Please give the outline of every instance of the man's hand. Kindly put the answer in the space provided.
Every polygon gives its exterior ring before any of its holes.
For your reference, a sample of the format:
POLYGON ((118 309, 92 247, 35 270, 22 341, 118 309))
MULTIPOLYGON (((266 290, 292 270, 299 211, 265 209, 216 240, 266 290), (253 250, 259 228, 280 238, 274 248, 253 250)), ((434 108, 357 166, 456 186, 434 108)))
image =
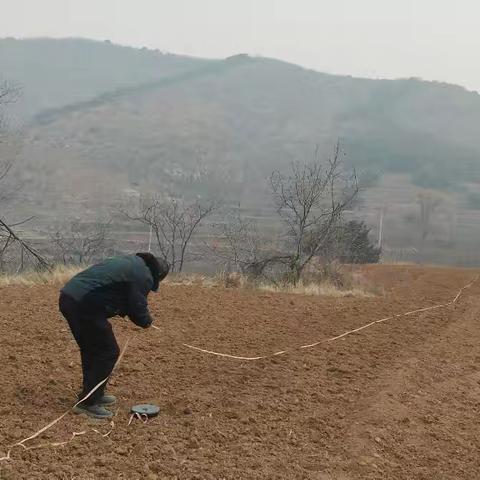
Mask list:
POLYGON ((152 319, 149 312, 147 299, 148 291, 142 290, 136 283, 130 283, 128 290, 128 316, 135 324, 143 328, 147 328, 152 324, 152 319))

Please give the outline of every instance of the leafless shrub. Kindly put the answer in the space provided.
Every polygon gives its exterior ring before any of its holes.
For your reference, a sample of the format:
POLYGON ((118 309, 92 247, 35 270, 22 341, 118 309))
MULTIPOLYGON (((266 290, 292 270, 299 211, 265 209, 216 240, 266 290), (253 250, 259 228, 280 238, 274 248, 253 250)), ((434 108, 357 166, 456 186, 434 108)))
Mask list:
POLYGON ((293 162, 289 175, 276 171, 272 173, 269 182, 276 210, 286 228, 283 235, 283 244, 275 247, 260 236, 257 223, 240 218, 239 213, 232 219, 220 225, 220 232, 213 249, 217 258, 221 258, 227 266, 227 271, 232 269, 253 278, 262 277, 274 283, 297 283, 306 267, 314 258, 318 258, 324 252, 326 243, 332 238, 332 233, 339 223, 346 209, 350 207, 358 192, 358 185, 355 172, 347 176, 342 167, 340 146, 336 144, 332 157, 324 162, 320 162, 317 149, 312 163, 293 162))
POLYGON ((255 221, 242 218, 240 214, 240 208, 237 208, 233 215, 229 215, 223 223, 215 226, 217 234, 216 239, 212 242, 211 249, 215 258, 221 262, 226 274, 240 273, 254 279, 264 276, 266 268, 271 264, 279 260, 280 254, 276 255, 272 252, 276 251, 271 240, 260 234, 258 226, 255 221))
POLYGON ((419 224, 421 232, 421 238, 423 242, 427 239, 428 235, 432 232, 433 220, 433 216, 437 208, 444 201, 437 193, 429 191, 425 191, 418 194, 417 198, 420 211, 419 214, 419 224))
POLYGON ((151 197, 143 198, 140 208, 140 212, 133 214, 123 209, 122 214, 129 219, 147 225, 150 229, 149 251, 153 246, 170 265, 172 272, 182 272, 186 262, 191 254, 190 247, 195 234, 202 223, 217 208, 213 202, 203 203, 199 201, 187 202, 181 199, 151 197))
POLYGON ((56 263, 61 263, 65 265, 85 265, 104 257, 109 247, 109 230, 110 222, 102 223, 84 224, 77 220, 72 222, 68 225, 51 233, 50 237, 53 247, 53 255, 56 263))
POLYGON ((286 234, 286 242, 287 260, 285 264, 287 271, 287 280, 295 284, 300 278, 303 271, 313 258, 319 255, 333 228, 338 223, 346 209, 351 205, 358 192, 358 185, 356 176, 354 171, 349 175, 345 174, 342 166, 340 146, 338 142, 334 149, 333 155, 324 162, 319 161, 317 149, 313 163, 293 163, 290 174, 286 175, 280 172, 274 172, 270 178, 270 185, 277 212, 287 229, 286 234))

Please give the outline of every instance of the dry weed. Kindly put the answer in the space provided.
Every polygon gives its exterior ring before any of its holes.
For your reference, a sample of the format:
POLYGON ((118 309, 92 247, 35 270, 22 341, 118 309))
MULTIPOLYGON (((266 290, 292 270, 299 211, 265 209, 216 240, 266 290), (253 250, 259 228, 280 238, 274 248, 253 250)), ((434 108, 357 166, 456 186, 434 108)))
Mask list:
MULTIPOLYGON (((214 276, 199 274, 171 274, 165 281, 166 285, 179 286, 190 286, 195 285, 206 288, 214 288, 218 287, 240 289, 255 289, 269 292, 308 295, 338 297, 374 297, 377 292, 369 285, 365 284, 358 278, 348 282, 348 285, 339 286, 327 280, 317 281, 310 279, 302 281, 296 285, 284 284, 276 284, 265 281, 254 281, 243 275, 236 273, 228 273, 221 272, 214 276)), ((52 271, 37 272, 33 271, 19 274, 8 274, 0 275, 0 287, 15 285, 31 286, 38 285, 59 285, 64 283, 85 267, 58 265, 52 271)))
POLYGON ((31 286, 38 285, 55 285, 64 283, 77 273, 82 270, 82 267, 76 266, 67 266, 59 265, 48 271, 32 271, 15 274, 4 274, 0 275, 0 287, 15 285, 31 286))

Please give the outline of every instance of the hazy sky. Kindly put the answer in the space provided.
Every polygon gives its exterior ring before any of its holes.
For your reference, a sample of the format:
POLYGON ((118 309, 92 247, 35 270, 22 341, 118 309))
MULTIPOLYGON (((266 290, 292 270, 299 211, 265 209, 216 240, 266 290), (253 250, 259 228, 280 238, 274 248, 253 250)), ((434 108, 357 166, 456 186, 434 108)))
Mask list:
POLYGON ((63 37, 68 36, 109 39, 113 42, 205 57, 224 57, 241 52, 279 58, 322 71, 359 76, 392 78, 414 76, 457 83, 480 91, 480 66, 478 61, 480 50, 480 0, 1 0, 0 36, 28 37, 37 36, 63 37))

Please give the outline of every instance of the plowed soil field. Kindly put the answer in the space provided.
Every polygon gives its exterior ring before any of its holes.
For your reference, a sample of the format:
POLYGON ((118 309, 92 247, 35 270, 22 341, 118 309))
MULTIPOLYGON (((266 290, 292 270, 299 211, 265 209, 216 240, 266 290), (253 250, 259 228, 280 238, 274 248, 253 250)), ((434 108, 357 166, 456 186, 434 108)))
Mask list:
MULTIPOLYGON (((31 449, 13 447, 9 460, 0 461, 0 479, 216 479, 306 479, 325 480, 374 479, 480 479, 480 280, 464 291, 456 304, 388 320, 342 338, 303 349, 297 347, 330 338, 381 318, 451 301, 476 275, 476 271, 406 266, 380 266, 361 269, 363 277, 380 292, 374 298, 343 298, 290 295, 248 290, 167 285, 150 300, 159 330, 139 330, 126 320, 112 319, 120 346, 129 338, 129 344, 108 389, 120 398, 113 423, 95 421, 69 413, 45 433, 23 444, 31 449), (150 402, 160 405, 161 415, 144 423, 135 417, 129 425, 131 404, 150 402), (207 350, 239 356, 262 356, 288 349, 288 353, 251 362, 213 355, 184 347, 184 343, 207 350)), ((31 435, 71 408, 80 380, 79 353, 66 324, 58 312, 58 286, 13 286, 0 289, 0 458, 8 453, 9 446, 31 435)))

